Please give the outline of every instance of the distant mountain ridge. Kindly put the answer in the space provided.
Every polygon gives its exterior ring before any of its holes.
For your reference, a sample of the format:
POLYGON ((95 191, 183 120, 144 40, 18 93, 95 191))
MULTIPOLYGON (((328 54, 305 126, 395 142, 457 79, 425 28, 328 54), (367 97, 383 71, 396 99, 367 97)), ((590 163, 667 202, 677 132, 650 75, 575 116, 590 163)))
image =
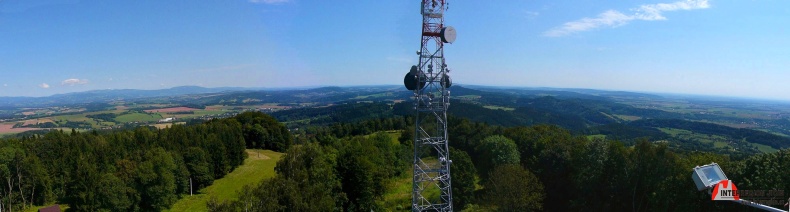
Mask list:
POLYGON ((27 105, 40 105, 44 106, 56 104, 60 105, 67 104, 79 104, 103 102, 119 100, 126 100, 142 98, 199 94, 259 90, 261 89, 237 87, 226 87, 208 88, 197 86, 180 86, 171 88, 154 90, 128 89, 116 89, 96 90, 72 93, 60 94, 44 97, 0 97, 0 107, 17 107, 27 105))
MULTIPOLYGON (((72 105, 81 105, 99 103, 109 103, 115 101, 135 101, 153 98, 182 97, 187 97, 191 103, 215 102, 222 100, 217 98, 265 99, 269 100, 276 99, 293 101, 302 100, 338 101, 352 98, 368 89, 372 89, 376 92, 387 90, 392 90, 405 98, 409 97, 407 89, 399 90, 400 86, 386 85, 375 85, 373 86, 351 86, 345 87, 333 86, 311 87, 275 88, 223 87, 209 88, 197 86, 182 86, 165 89, 150 90, 134 89, 114 89, 96 90, 53 95, 44 97, 0 97, 0 110, 26 108, 72 105), (214 98, 203 98, 199 100, 187 96, 194 95, 204 95, 206 94, 224 94, 214 98)), ((183 102, 185 98, 176 98, 173 100, 183 102)))
MULTIPOLYGON (((632 92, 585 89, 529 88, 456 85, 451 88, 452 96, 448 115, 477 122, 506 127, 529 126, 540 124, 556 125, 575 133, 632 142, 640 138, 648 137, 652 140, 672 143, 673 147, 691 150, 729 151, 721 145, 748 154, 790 147, 790 110, 787 104, 735 100, 731 102, 715 98, 690 99, 632 92), (685 131, 705 135, 696 135, 685 131)), ((145 105, 149 107, 162 107, 182 106, 194 108, 203 108, 216 105, 239 107, 274 105, 289 109, 272 112, 273 116, 295 128, 306 127, 312 125, 327 125, 340 122, 347 123, 375 119, 412 116, 414 112, 413 92, 398 85, 379 85, 375 86, 333 86, 278 89, 230 87, 208 88, 196 86, 185 86, 156 90, 121 89, 117 90, 98 90, 41 97, 0 97, 0 119, 28 119, 23 112, 34 111, 40 108, 57 106, 60 113, 82 113, 109 110, 118 105, 145 105)))

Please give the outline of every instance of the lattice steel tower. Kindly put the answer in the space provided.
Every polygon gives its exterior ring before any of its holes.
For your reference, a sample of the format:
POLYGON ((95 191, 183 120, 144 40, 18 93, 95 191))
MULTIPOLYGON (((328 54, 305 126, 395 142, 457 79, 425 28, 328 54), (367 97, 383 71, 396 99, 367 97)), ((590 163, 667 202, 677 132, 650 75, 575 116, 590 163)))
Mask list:
POLYGON ((405 75, 404 82, 407 89, 414 91, 413 101, 416 112, 413 167, 412 211, 453 211, 452 200, 450 169, 451 162, 448 147, 447 117, 446 113, 449 106, 451 80, 444 56, 444 44, 455 42, 456 32, 454 28, 444 25, 444 13, 447 8, 446 0, 421 0, 421 7, 422 22, 421 47, 417 53, 419 57, 419 64, 411 67, 411 71, 405 75))

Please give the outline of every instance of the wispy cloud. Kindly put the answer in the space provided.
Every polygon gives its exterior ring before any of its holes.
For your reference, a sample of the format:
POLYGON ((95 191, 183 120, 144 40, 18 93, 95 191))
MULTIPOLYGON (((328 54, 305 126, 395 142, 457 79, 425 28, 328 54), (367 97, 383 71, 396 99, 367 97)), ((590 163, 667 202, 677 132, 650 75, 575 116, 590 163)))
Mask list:
POLYGON ((527 19, 533 19, 539 16, 540 14, 539 12, 535 11, 530 11, 526 10, 525 12, 524 10, 524 14, 527 19))
POLYGON ((705 9, 710 7, 707 0, 687 0, 671 3, 663 3, 655 4, 643 5, 636 9, 632 9, 637 12, 634 16, 637 18, 635 19, 651 21, 656 20, 666 20, 666 17, 662 16, 662 12, 665 12, 681 10, 688 10, 705 9))
POLYGON ((72 79, 67 79, 61 82, 61 85, 67 85, 71 86, 83 84, 87 84, 89 81, 86 79, 82 79, 70 78, 72 79))
POLYGON ((45 89, 51 88, 50 87, 50 85, 46 84, 47 83, 43 83, 38 86, 45 89))
POLYGON ((249 0, 249 2, 254 3, 274 4, 280 4, 289 2, 292 0, 249 0))
POLYGON ((610 10, 600 14, 595 18, 585 18, 575 21, 566 23, 559 27, 557 27, 544 33, 545 36, 556 37, 568 35, 577 32, 585 31, 605 26, 617 27, 625 24, 632 20, 635 20, 633 16, 626 15, 618 11, 614 10, 610 10))
POLYGON ((661 20, 668 20, 662 13, 681 10, 692 10, 709 8, 708 0, 685 0, 672 3, 647 4, 634 8, 630 9, 631 14, 625 14, 616 10, 609 10, 604 12, 593 18, 584 18, 574 21, 565 23, 548 31, 544 32, 544 36, 553 37, 558 37, 602 27, 618 27, 626 24, 634 20, 654 21, 661 20))

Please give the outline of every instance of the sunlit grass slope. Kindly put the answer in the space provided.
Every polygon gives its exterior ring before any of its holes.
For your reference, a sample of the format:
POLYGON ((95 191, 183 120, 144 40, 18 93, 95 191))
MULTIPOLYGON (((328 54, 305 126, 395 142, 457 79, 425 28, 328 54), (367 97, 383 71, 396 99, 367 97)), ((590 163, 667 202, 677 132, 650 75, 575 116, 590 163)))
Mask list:
POLYGON ((238 199, 236 192, 246 185, 253 185, 265 179, 275 176, 274 168, 282 153, 266 150, 255 150, 247 149, 248 156, 243 165, 238 167, 232 172, 227 175, 223 178, 215 181, 212 185, 201 190, 192 196, 186 196, 178 201, 172 206, 170 211, 207 211, 206 204, 212 196, 217 197, 218 201, 238 199))

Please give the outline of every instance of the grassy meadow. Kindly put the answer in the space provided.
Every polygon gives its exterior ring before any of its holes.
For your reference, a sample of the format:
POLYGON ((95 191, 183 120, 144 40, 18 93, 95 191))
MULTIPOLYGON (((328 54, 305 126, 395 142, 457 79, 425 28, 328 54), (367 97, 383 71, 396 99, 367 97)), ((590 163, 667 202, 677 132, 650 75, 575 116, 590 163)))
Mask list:
POLYGON ((240 166, 223 178, 217 180, 210 186, 195 192, 194 196, 184 196, 171 207, 170 211, 207 211, 206 204, 212 197, 216 197, 220 201, 237 199, 237 193, 243 186, 255 184, 265 179, 271 178, 275 176, 274 168, 277 162, 283 153, 280 153, 269 150, 257 150, 247 149, 248 157, 242 166, 240 166))

